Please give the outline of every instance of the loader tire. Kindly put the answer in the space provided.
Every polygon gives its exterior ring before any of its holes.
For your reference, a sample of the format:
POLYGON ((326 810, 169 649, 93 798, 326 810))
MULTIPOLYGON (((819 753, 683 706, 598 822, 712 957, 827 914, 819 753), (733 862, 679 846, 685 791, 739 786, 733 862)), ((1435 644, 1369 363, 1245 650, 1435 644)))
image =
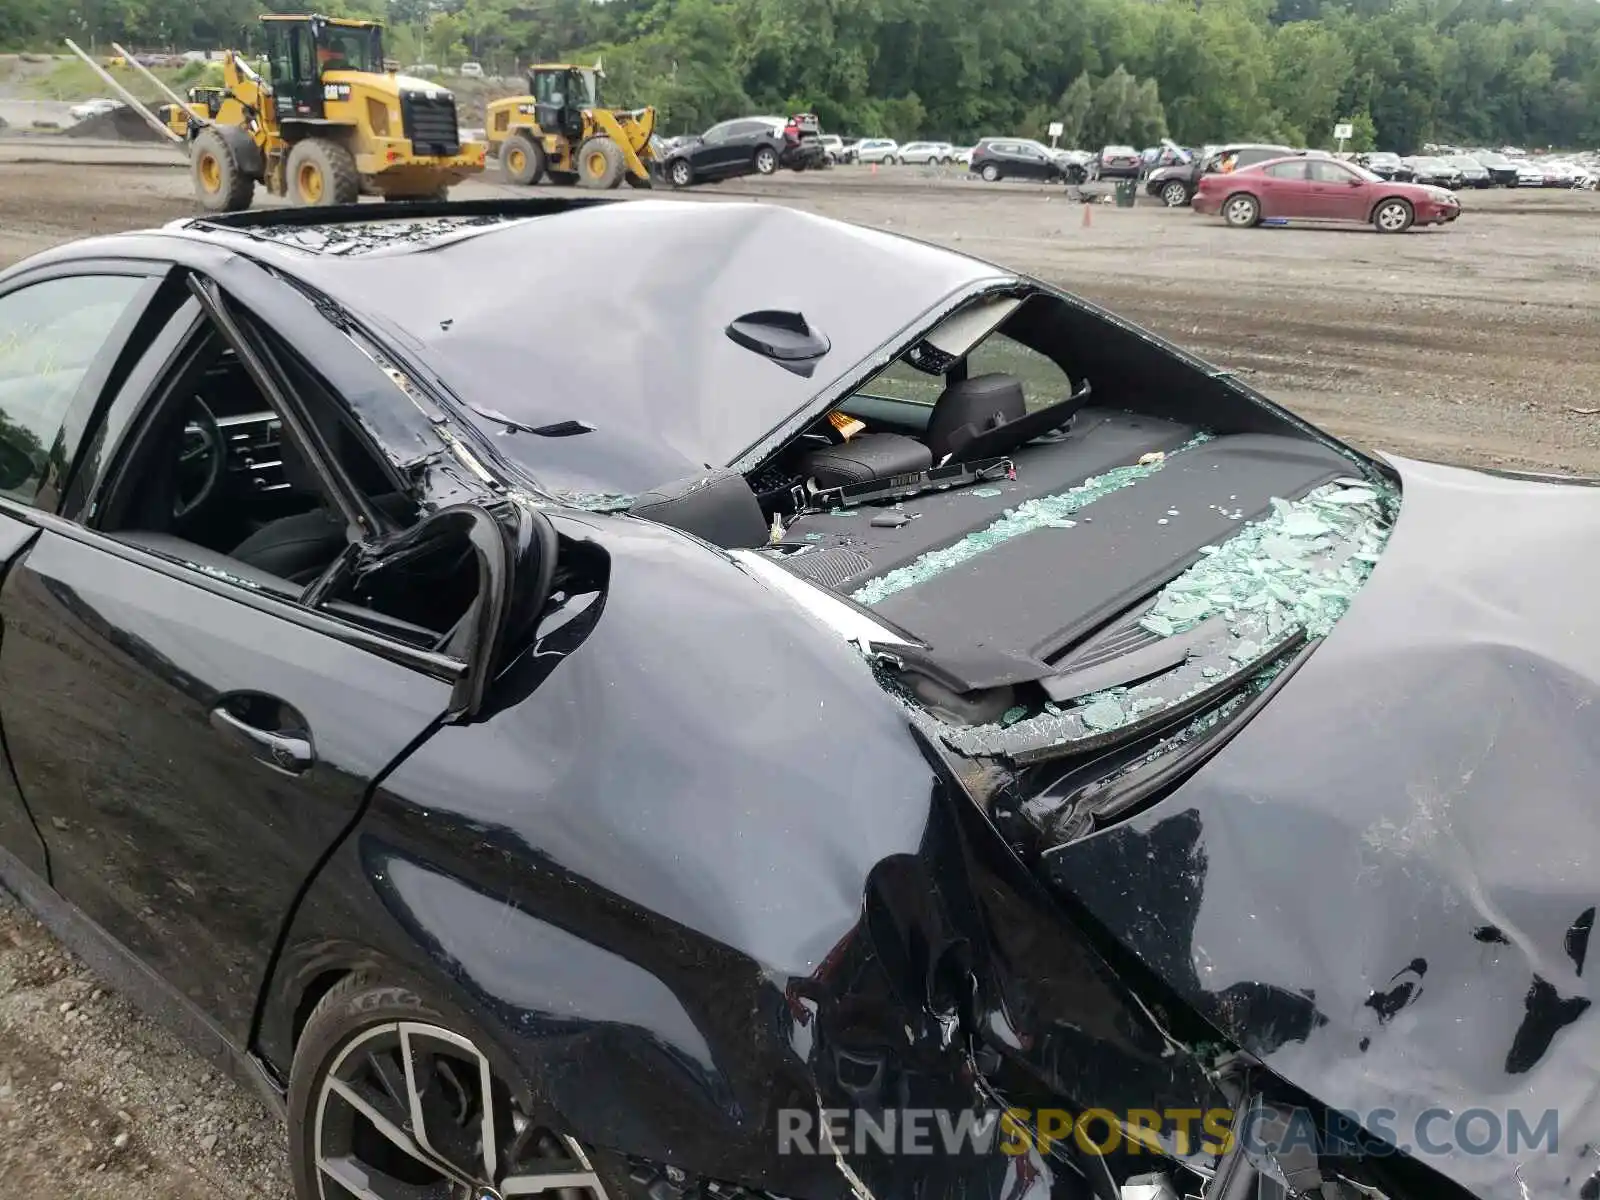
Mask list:
POLYGON ((221 134, 214 129, 206 129, 197 134, 191 147, 191 168, 198 202, 205 211, 223 213, 247 209, 252 202, 255 182, 241 167, 232 148, 221 134))
POLYGON ((361 192, 361 179, 353 156, 346 147, 325 138, 309 138, 295 144, 288 157, 286 176, 289 199, 295 206, 321 206, 355 204, 361 192))
POLYGON ((502 169, 509 182, 520 185, 531 186, 539 184, 546 173, 546 155, 544 149, 530 137, 517 134, 508 138, 500 153, 502 169))
POLYGON ((609 190, 619 186, 626 171, 626 165, 621 148, 608 137, 595 136, 586 140, 579 149, 577 160, 580 186, 596 190, 609 190))

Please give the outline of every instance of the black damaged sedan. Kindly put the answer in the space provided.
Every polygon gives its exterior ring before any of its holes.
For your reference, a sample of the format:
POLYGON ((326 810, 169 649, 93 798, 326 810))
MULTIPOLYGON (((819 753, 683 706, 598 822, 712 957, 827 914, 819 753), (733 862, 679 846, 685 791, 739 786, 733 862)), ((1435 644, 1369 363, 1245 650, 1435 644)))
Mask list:
POLYGON ((1365 457, 1172 346, 1043 283, 945 250, 771 206, 597 200, 278 211, 196 221, 60 247, 0 275, 0 719, 0 879, 108 979, 166 1016, 282 1111, 301 1199, 789 1197, 813 1200, 1590 1197, 1597 1183, 1596 1027, 1584 974, 1600 858, 1600 646, 1584 549, 1600 535, 1600 497, 1582 485, 1365 457))

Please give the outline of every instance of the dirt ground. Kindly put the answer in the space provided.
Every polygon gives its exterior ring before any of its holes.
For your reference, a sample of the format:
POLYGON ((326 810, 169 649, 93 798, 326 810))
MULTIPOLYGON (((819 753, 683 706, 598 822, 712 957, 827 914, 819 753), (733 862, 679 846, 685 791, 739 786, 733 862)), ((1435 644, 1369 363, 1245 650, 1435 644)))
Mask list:
MULTIPOLYGON (((1071 202, 1058 188, 971 183, 959 173, 904 167, 874 171, 858 168, 701 188, 682 195, 700 201, 756 198, 911 234, 1030 272, 1109 308, 1242 377, 1297 412, 1366 447, 1447 461, 1600 474, 1600 194, 1500 191, 1465 194, 1465 215, 1451 228, 1386 238, 1365 229, 1301 228, 1230 231, 1216 221, 1144 202, 1130 210, 1071 202)), ((98 985, 29 919, 0 901, 0 1183, 35 1200, 285 1196, 281 1133, 258 1104, 98 985)), ((154 225, 194 213, 186 172, 167 150, 94 146, 16 137, 0 140, 0 267, 69 238, 154 225)), ((457 197, 521 193, 491 177, 457 188, 457 197)))

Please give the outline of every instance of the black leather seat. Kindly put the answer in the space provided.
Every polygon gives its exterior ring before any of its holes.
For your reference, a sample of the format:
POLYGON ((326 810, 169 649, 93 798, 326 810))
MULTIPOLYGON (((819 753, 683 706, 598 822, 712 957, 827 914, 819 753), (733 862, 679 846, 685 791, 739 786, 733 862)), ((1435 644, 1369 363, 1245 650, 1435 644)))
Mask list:
POLYGON ((347 543, 344 520, 321 506, 310 511, 277 519, 253 533, 232 550, 230 556, 270 575, 297 583, 309 582, 330 565, 347 543))
POLYGON ((317 476, 288 437, 281 440, 281 461, 285 479, 295 493, 315 499, 317 506, 308 511, 275 519, 251 534, 233 548, 229 556, 269 575, 296 583, 309 582, 329 566, 347 543, 345 524, 341 516, 327 507, 317 476))

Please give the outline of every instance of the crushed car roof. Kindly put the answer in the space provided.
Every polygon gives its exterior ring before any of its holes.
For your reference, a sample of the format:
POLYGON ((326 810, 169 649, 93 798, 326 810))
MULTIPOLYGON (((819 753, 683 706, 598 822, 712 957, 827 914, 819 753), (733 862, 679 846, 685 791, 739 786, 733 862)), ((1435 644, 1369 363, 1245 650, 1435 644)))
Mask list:
POLYGON ((735 459, 955 294, 1015 277, 989 264, 893 234, 859 228, 775 205, 650 200, 568 206, 541 216, 461 215, 316 224, 190 224, 227 240, 310 285, 369 322, 454 394, 543 489, 559 493, 628 495, 735 459), (819 358, 786 364, 729 336, 729 325, 742 317, 798 314, 827 347, 819 358))

